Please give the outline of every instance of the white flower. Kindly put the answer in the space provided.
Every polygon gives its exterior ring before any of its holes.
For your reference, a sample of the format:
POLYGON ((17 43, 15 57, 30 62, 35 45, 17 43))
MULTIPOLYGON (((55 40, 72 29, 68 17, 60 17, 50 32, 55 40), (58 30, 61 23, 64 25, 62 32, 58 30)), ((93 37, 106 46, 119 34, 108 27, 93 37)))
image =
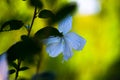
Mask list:
POLYGON ((0 55, 0 80, 9 80, 7 79, 8 77, 8 67, 6 57, 7 57, 5 52, 4 54, 0 55))
POLYGON ((44 41, 46 45, 46 49, 49 55, 49 56, 54 57, 58 56, 60 53, 63 53, 64 57, 64 60, 68 60, 68 58, 69 58, 73 55, 72 50, 73 49, 77 50, 81 50, 84 46, 86 42, 86 40, 82 38, 82 37, 78 35, 73 32, 70 32, 70 31, 72 27, 72 18, 70 15, 68 16, 59 23, 58 28, 59 32, 62 33, 63 36, 56 36, 58 37, 51 36, 45 40, 44 41))

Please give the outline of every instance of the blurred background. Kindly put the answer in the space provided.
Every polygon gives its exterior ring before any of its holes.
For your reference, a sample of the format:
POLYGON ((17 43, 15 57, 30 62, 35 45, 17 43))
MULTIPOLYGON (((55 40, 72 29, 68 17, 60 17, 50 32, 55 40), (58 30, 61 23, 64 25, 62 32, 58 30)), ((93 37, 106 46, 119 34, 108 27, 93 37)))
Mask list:
MULTIPOLYGON (((75 51, 74 49, 74 55, 66 62, 62 63, 62 55, 58 56, 59 57, 53 58, 49 57, 45 50, 45 47, 43 50, 44 55, 42 56, 42 60, 40 68, 40 73, 47 71, 55 74, 56 78, 55 80, 120 80, 120 4, 119 0, 42 0, 45 9, 51 10, 54 11, 58 9, 64 4, 70 2, 76 2, 77 6, 77 9, 73 16, 73 26, 72 31, 75 32, 87 40, 86 44, 82 51, 75 51)), ((32 18, 34 10, 34 8, 28 5, 28 0, 1 0, 0 3, 0 26, 6 21, 11 19, 15 19, 22 20, 27 25, 31 23, 32 18)), ((19 29, 21 30, 17 30, 6 32, 0 32, 0 55, 4 52, 11 46, 15 43, 20 40, 20 36, 24 34, 27 34, 27 31, 23 28, 19 29)), ((46 26, 46 19, 44 19, 36 18, 34 24, 33 29, 31 35, 33 35, 37 30, 42 28, 42 27, 46 26)), ((35 66, 33 65, 29 65, 30 69, 23 72, 20 72, 20 77, 22 77, 31 78, 34 73, 35 75, 35 66)), ((10 75, 10 80, 13 80, 15 74, 11 74, 13 75, 10 75)))

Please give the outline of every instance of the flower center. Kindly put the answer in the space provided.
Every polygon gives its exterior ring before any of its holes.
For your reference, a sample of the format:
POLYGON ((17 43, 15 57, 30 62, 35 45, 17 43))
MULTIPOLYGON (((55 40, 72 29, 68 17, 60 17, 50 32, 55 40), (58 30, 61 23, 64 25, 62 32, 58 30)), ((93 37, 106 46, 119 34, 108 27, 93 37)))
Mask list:
POLYGON ((59 35, 59 37, 63 37, 63 32, 60 32, 59 35))

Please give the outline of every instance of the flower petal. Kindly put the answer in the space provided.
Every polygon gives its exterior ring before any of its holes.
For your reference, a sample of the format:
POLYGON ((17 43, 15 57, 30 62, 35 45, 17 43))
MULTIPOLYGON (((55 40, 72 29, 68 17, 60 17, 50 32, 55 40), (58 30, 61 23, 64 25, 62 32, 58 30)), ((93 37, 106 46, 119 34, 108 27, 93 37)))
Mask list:
POLYGON ((63 45, 61 40, 60 42, 52 43, 47 45, 47 49, 46 49, 49 55, 49 56, 54 57, 58 56, 63 50, 63 45))
POLYGON ((64 40, 64 45, 63 49, 65 50, 63 50, 64 60, 68 61, 67 60, 74 54, 72 52, 72 48, 68 43, 65 38, 64 40))
POLYGON ((5 53, 1 55, 0 56, 0 79, 3 80, 7 80, 8 76, 8 66, 6 58, 6 53, 5 53))
POLYGON ((68 15, 67 17, 60 22, 58 26, 58 30, 64 34, 65 34, 71 30, 72 26, 72 16, 68 15))
POLYGON ((87 41, 80 36, 72 32, 68 33, 65 35, 65 37, 67 41, 67 43, 68 41, 70 45, 76 50, 81 50, 84 46, 86 42, 87 41))
POLYGON ((54 43, 60 42, 61 38, 59 37, 54 37, 52 36, 48 38, 43 40, 43 43, 47 45, 54 43))

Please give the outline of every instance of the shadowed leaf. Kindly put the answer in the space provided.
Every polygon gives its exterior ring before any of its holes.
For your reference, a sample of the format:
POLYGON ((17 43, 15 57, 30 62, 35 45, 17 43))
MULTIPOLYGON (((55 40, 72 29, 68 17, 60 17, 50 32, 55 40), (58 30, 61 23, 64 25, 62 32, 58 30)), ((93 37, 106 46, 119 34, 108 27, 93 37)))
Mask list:
POLYGON ((62 34, 55 28, 50 26, 46 26, 48 27, 45 27, 39 30, 35 33, 35 37, 41 40, 45 39, 51 36, 62 36, 62 34))
POLYGON ((41 44, 40 44, 33 39, 34 38, 29 38, 29 37, 24 35, 25 40, 24 38, 23 40, 18 42, 10 47, 7 51, 8 56, 7 57, 7 58, 9 62, 12 61, 17 60, 15 59, 20 59, 24 60, 31 59, 38 53, 40 53, 41 49, 41 44))
POLYGON ((40 1, 42 0, 30 0, 30 4, 31 6, 35 6, 39 8, 42 8, 43 6, 42 2, 40 1))
POLYGON ((10 65, 14 67, 16 69, 17 69, 18 65, 14 62, 11 62, 10 65))
POLYGON ((37 74, 31 78, 33 79, 31 80, 57 80, 55 78, 55 74, 51 72, 43 72, 45 73, 37 74))
POLYGON ((29 69, 29 67, 23 67, 19 69, 19 71, 23 71, 29 69))
POLYGON ((9 70, 9 74, 12 74, 16 72, 14 69, 10 69, 12 70, 9 70))
POLYGON ((21 28, 24 24, 22 21, 16 20, 12 20, 5 22, 1 27, 0 31, 6 31, 17 30, 21 28))
POLYGON ((52 12, 52 11, 44 9, 44 10, 41 11, 38 16, 40 18, 51 18, 55 16, 52 12))
POLYGON ((75 3, 70 3, 68 4, 67 4, 63 6, 55 13, 55 17, 53 18, 51 18, 53 19, 49 21, 49 24, 53 24, 60 21, 66 17, 67 15, 71 14, 75 11, 77 6, 76 5, 75 3))
POLYGON ((106 77, 105 75, 105 80, 120 80, 120 58, 116 59, 116 62, 112 63, 114 64, 112 65, 111 66, 108 70, 106 77))
POLYGON ((17 79, 19 80, 29 80, 31 79, 23 78, 24 77, 17 79))

